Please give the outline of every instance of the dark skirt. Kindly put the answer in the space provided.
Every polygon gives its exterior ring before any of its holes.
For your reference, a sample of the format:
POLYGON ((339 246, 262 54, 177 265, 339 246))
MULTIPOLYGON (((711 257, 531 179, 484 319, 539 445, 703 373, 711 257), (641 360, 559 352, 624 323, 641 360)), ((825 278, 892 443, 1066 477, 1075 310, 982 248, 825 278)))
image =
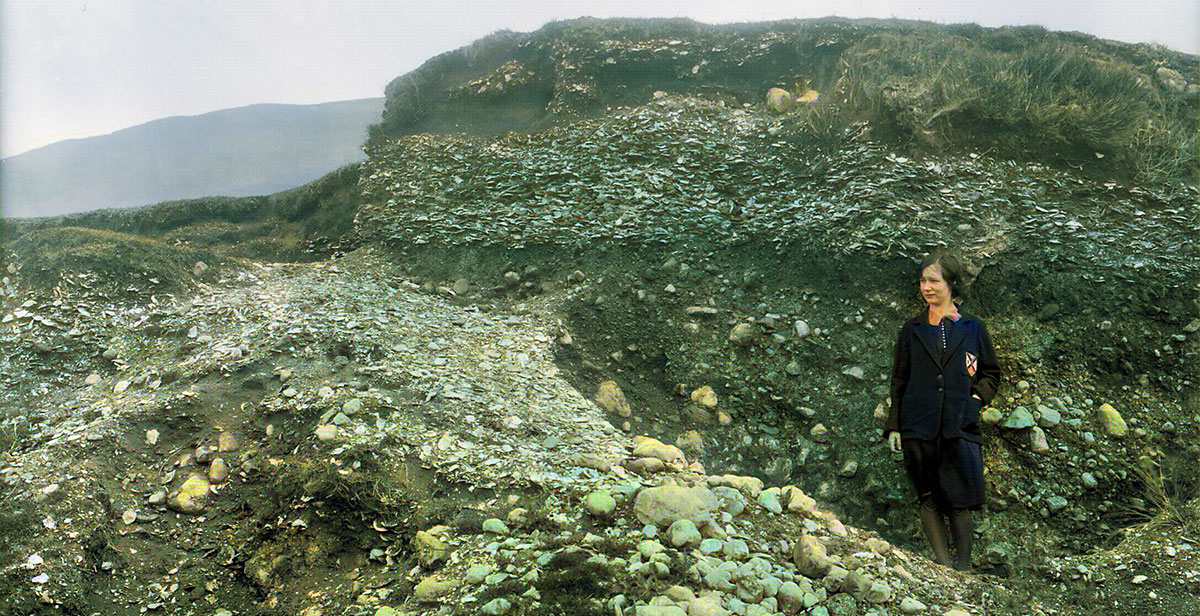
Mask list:
POLYGON ((930 440, 908 439, 902 445, 905 469, 920 499, 930 494, 939 507, 945 510, 952 508, 980 509, 984 501, 983 461, 980 445, 964 438, 930 440))

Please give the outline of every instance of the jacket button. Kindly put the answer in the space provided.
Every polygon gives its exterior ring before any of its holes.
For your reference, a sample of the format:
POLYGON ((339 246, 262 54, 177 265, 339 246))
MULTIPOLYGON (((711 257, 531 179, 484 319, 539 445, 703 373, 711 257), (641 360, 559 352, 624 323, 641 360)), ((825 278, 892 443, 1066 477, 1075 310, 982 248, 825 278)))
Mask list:
POLYGON ((938 392, 942 392, 943 390, 943 388, 939 386, 938 388, 938 392))
POLYGON ((936 378, 937 378, 938 381, 942 381, 943 379, 943 375, 939 373, 936 378))

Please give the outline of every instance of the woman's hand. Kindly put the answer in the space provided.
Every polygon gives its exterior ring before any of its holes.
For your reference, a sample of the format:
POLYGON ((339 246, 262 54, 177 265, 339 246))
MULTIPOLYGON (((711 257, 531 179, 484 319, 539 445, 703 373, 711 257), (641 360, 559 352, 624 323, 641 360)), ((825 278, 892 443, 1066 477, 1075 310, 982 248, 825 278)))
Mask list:
POLYGON ((888 434, 888 442, 889 448, 893 453, 897 453, 901 452, 901 435, 897 432, 893 431, 888 434))

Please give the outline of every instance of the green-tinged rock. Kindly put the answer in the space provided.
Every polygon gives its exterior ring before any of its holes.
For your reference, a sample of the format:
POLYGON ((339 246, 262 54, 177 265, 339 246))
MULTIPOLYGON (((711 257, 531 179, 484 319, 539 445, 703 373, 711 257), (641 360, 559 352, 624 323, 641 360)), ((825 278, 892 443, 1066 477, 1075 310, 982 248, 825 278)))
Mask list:
POLYGON ((1003 422, 1002 427, 1008 429, 1022 429, 1034 426, 1036 422, 1031 412, 1023 406, 1018 406, 1008 418, 1003 422))
POLYGON ((875 580, 867 590, 865 597, 868 602, 875 603, 884 603, 890 600, 892 596, 892 589, 885 581, 879 580, 875 580))
POLYGON ((512 603, 506 599, 502 598, 496 598, 483 605, 480 609, 480 612, 488 616, 501 616, 508 613, 512 608, 512 603))
POLYGON ((642 524, 651 523, 661 528, 668 527, 676 521, 682 519, 689 519, 699 527, 711 520, 713 511, 718 507, 717 498, 710 490, 702 486, 687 488, 680 486, 668 485, 644 489, 639 493, 635 501, 634 511, 637 518, 642 524))
POLYGON ((845 594, 837 594, 832 596, 826 601, 824 605, 828 611, 830 616, 858 616, 862 613, 856 601, 852 596, 845 594))
POLYGON ((1039 404, 1037 407, 1038 415, 1037 419, 1038 425, 1044 428, 1052 428, 1058 426, 1062 421, 1061 413, 1055 408, 1047 404, 1039 404))
POLYGON ((197 473, 192 473, 183 483, 178 490, 171 493, 167 499, 167 506, 174 511, 187 514, 197 514, 202 512, 208 503, 210 496, 210 483, 204 475, 197 473))
POLYGON ((775 595, 780 609, 785 613, 792 614, 797 612, 804 607, 804 592, 795 582, 787 581, 780 585, 775 595))
POLYGON ((413 540, 414 547, 419 565, 425 569, 432 569, 445 562, 450 553, 449 545, 440 538, 427 531, 418 531, 413 540))
POLYGON ((635 448, 632 455, 635 457, 647 457, 656 458, 666 463, 682 463, 686 461, 683 453, 679 448, 672 445, 665 444, 653 438, 644 438, 635 448))
POLYGON ((604 520, 610 519, 615 511, 617 505, 613 496, 605 490, 596 490, 587 495, 584 502, 587 513, 593 517, 604 520))
POLYGON ((780 499, 779 488, 773 487, 760 492, 757 500, 760 505, 772 513, 782 513, 783 509, 780 499))
POLYGON ((377 609, 374 616, 399 616, 399 612, 393 608, 388 606, 382 606, 377 609))
POLYGON ((1046 435, 1040 426, 1033 426, 1030 432, 1030 450, 1036 453, 1048 453, 1050 450, 1046 435))
POLYGON ((435 603, 439 602, 457 588, 459 583, 456 579, 444 579, 432 577, 427 577, 417 584, 413 591, 413 596, 418 603, 435 603))
POLYGON ((1126 423, 1118 411, 1108 403, 1103 403, 1098 409, 1097 416, 1106 434, 1118 438, 1124 437, 1128 431, 1126 423))
POLYGON ((627 400, 622 391, 615 381, 607 380, 600 384, 595 396, 595 400, 598 406, 608 413, 624 418, 628 418, 632 416, 632 410, 627 400))
POLYGON ((722 606, 720 600, 712 597, 699 597, 689 601, 687 612, 688 616, 729 616, 729 612, 722 606))
POLYGON ((667 538, 669 543, 676 548, 689 548, 697 545, 702 541, 702 536, 695 523, 688 519, 681 519, 671 524, 667 531, 667 538))
POLYGON ((495 518, 489 518, 482 523, 482 528, 483 532, 500 535, 509 535, 509 530, 502 520, 495 518))
POLYGON ((994 425, 999 423, 1003 418, 1003 413, 994 407, 985 407, 981 413, 981 421, 989 425, 994 425))
POLYGON ((825 576, 833 563, 828 556, 824 545, 817 538, 803 533, 793 548, 793 561, 802 575, 811 578, 819 578, 825 576))
POLYGON ((927 609, 927 606, 918 600, 912 597, 904 597, 901 601, 899 607, 900 611, 905 614, 919 614, 927 609))
POLYGON ((490 575, 495 571, 494 567, 486 564, 477 564, 469 567, 464 578, 467 584, 476 585, 481 583, 490 575))
POLYGON ((678 606, 672 605, 648 605, 644 606, 637 606, 634 611, 634 616, 688 616, 688 613, 678 606))
POLYGON ((755 329, 753 325, 748 323, 737 323, 731 330, 728 337, 730 342, 736 346, 746 346, 752 343, 756 335, 755 329))

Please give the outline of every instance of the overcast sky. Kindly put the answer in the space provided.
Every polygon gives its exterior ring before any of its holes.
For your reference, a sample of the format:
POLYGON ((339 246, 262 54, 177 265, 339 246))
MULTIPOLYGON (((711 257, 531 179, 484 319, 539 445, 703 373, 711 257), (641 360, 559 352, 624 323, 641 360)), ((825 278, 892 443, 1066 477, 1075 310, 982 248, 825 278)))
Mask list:
POLYGON ((497 30, 531 31, 550 21, 589 15, 597 17, 689 17, 709 24, 829 16, 923 19, 942 23, 972 22, 987 26, 1038 24, 1054 30, 1077 30, 1116 40, 1159 43, 1191 54, 1200 51, 1200 0, 776 0, 767 2, 718 0, 679 2, 636 0, 573 2, 569 0, 520 2, 448 0, 431 1, 223 0, 0 0, 0 156, 8 156, 64 139, 99 135, 161 117, 193 114, 257 103, 312 103, 381 96, 387 81, 415 68, 430 57, 461 46, 497 30))

